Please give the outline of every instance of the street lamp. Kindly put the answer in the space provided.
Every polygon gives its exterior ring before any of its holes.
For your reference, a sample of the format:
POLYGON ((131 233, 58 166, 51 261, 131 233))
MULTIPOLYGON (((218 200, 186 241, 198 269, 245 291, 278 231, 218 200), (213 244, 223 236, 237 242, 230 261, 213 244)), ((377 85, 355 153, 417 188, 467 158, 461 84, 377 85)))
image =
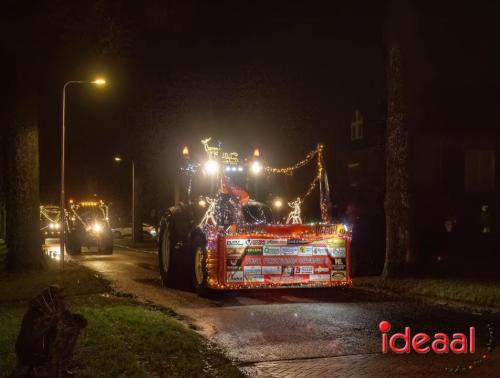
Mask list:
MULTIPOLYGON (((132 198, 131 209, 132 231, 132 240, 134 244, 136 242, 135 233, 135 180, 135 165, 134 160, 130 159, 131 166, 132 186, 132 198)), ((115 156, 114 159, 115 162, 120 163, 124 160, 121 156, 115 156)))
POLYGON ((69 85, 76 84, 94 84, 100 86, 107 84, 105 80, 101 78, 98 78, 92 81, 68 81, 64 84, 62 94, 62 121, 61 144, 61 177, 60 200, 60 217, 62 225, 60 235, 60 243, 61 269, 64 265, 65 235, 65 210, 64 212, 65 204, 65 128, 66 106, 66 89, 69 85))

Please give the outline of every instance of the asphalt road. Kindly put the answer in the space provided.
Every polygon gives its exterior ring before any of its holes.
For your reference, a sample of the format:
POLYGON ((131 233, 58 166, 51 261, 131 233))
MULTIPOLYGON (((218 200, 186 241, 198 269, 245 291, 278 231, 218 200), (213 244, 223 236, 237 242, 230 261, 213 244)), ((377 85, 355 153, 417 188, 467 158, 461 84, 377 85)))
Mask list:
MULTIPOLYGON (((488 338, 486 323, 493 321, 500 327, 500 318, 476 314, 466 314, 434 306, 424 305, 409 301, 390 298, 353 289, 314 289, 258 291, 246 291, 230 292, 217 299, 201 298, 189 291, 176 290, 162 287, 158 271, 156 254, 135 252, 118 246, 113 255, 109 256, 88 252, 74 258, 78 262, 101 273, 113 282, 118 290, 130 292, 142 300, 152 302, 173 310, 185 322, 190 324, 225 350, 229 356, 244 366, 265 368, 270 362, 289 361, 312 361, 323 358, 331 366, 330 357, 380 356, 381 335, 377 325, 383 320, 390 321, 394 333, 402 331, 405 326, 411 326, 413 334, 420 331, 432 334, 442 331, 448 334, 467 331, 469 326, 475 326, 477 330, 477 347, 479 351, 486 343, 488 338)), ((464 363, 478 356, 461 356, 464 363)), ((397 366, 409 364, 411 359, 400 360, 397 366)), ((420 355, 416 365, 427 365, 420 355)), ((266 375, 277 377, 286 375, 270 373, 266 375)), ((443 366, 437 366, 440 372, 447 362, 442 362, 443 366)), ((346 366, 353 366, 352 361, 346 366)))

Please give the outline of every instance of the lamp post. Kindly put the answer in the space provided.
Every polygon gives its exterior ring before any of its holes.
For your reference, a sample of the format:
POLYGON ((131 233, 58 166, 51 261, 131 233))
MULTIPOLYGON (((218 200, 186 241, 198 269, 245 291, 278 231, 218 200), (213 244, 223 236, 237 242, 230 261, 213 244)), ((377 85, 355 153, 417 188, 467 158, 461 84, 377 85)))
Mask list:
POLYGON ((64 84, 62 94, 62 120, 61 143, 61 177, 60 200, 60 218, 61 222, 60 243, 60 259, 61 269, 64 265, 65 237, 65 210, 64 212, 65 204, 65 129, 66 107, 66 90, 69 85, 76 84, 93 84, 101 86, 107 83, 104 79, 97 79, 93 81, 68 81, 64 84))
MULTIPOLYGON (((132 185, 132 189, 131 210, 132 232, 132 242, 136 244, 135 229, 135 165, 134 161, 130 159, 131 167, 132 185)), ((114 157, 115 162, 119 163, 123 161, 122 157, 118 156, 114 157)))
POLYGON ((259 185, 258 181, 259 177, 263 170, 264 169, 262 164, 260 161, 260 150, 256 147, 253 152, 253 159, 250 164, 249 168, 250 172, 254 175, 254 179, 255 197, 258 201, 259 193, 259 185))

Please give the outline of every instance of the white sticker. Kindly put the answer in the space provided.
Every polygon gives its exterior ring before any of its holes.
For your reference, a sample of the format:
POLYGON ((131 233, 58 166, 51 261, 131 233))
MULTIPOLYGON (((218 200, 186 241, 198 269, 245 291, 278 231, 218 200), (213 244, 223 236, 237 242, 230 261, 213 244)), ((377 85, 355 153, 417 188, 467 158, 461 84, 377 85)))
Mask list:
POLYGON ((312 256, 312 253, 313 247, 309 246, 299 246, 298 249, 298 255, 301 256, 312 256))
POLYGON ((332 257, 342 258, 346 256, 345 247, 331 247, 327 249, 329 253, 332 257))
POLYGON ((311 266, 296 266, 295 269, 295 274, 310 274, 314 273, 314 268, 311 266))
POLYGON ((276 245, 287 244, 287 239, 267 239, 266 241, 266 245, 276 245))
POLYGON ((265 246, 263 249, 263 254, 266 255, 279 255, 281 254, 280 247, 278 246, 265 246))
POLYGON ((226 242, 226 247, 244 247, 248 245, 246 239, 227 239, 226 242))
POLYGON ((227 282, 243 282, 243 271, 236 271, 234 272, 227 272, 227 282))
POLYGON ((330 269, 327 267, 319 266, 321 267, 315 267, 314 272, 315 273, 323 273, 330 272, 330 269))
POLYGON ((262 271, 261 266, 244 266, 244 270, 245 276, 248 275, 258 275, 262 274, 262 271))
POLYGON ((323 256, 327 255, 327 248, 325 247, 313 247, 313 255, 319 255, 323 256))
POLYGON ((328 274, 311 274, 309 277, 310 281, 330 281, 330 275, 328 274))
POLYGON ((266 244, 266 239, 250 239, 248 240, 247 241, 247 245, 250 246, 262 246, 266 244))
POLYGON ((271 274, 269 275, 278 274, 282 274, 282 267, 280 266, 262 266, 262 274, 271 274))
POLYGON ((287 246, 283 246, 282 248, 281 246, 281 255, 297 255, 298 253, 298 247, 295 246, 291 247, 287 246))
POLYGON ((253 275, 249 276, 245 276, 245 281, 248 282, 263 282, 265 281, 264 276, 260 275, 253 275))

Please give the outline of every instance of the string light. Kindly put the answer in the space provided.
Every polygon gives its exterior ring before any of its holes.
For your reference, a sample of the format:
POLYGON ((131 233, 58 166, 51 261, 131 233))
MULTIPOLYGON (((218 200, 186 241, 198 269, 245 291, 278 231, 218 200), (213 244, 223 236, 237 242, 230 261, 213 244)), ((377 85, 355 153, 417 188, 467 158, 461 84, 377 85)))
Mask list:
POLYGON ((304 159, 289 167, 283 168, 278 168, 266 167, 264 172, 275 174, 279 174, 292 175, 295 170, 304 166, 313 160, 314 157, 317 157, 317 164, 316 175, 312 182, 311 182, 307 191, 303 196, 297 198, 297 201, 288 204, 294 209, 289 215, 290 222, 287 219, 287 223, 294 223, 294 220, 300 219, 300 206, 308 196, 309 197, 319 183, 320 195, 320 206, 321 218, 324 223, 330 221, 329 211, 330 205, 330 197, 328 180, 324 164, 323 153, 324 147, 322 144, 318 144, 315 150, 308 153, 304 159), (297 211, 296 206, 298 207, 298 212, 299 216, 297 219, 297 211), (296 205, 292 205, 298 201, 299 201, 296 205))
POLYGON ((267 173, 292 175, 295 170, 304 166, 310 162, 315 157, 318 152, 319 148, 322 145, 318 145, 318 147, 314 150, 308 153, 305 158, 301 161, 298 162, 294 165, 289 167, 283 168, 279 168, 265 167, 265 172, 267 173))

